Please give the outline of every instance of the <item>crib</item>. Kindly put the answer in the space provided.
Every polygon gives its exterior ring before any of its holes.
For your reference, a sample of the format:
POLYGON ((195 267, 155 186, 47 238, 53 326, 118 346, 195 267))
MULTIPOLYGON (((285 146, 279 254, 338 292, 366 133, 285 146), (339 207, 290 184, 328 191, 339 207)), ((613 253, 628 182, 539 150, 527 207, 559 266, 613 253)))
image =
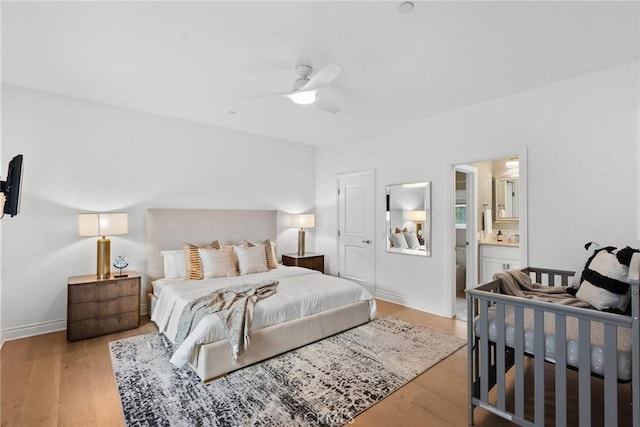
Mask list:
MULTIPOLYGON (((626 414, 634 427, 640 427, 640 329, 638 322, 640 299, 637 281, 631 284, 631 316, 520 298, 501 293, 500 280, 494 280, 467 291, 468 331, 468 423, 473 426, 475 408, 482 408, 522 426, 542 426, 545 419, 545 401, 555 401, 555 426, 567 426, 567 373, 577 377, 578 394, 577 398, 579 426, 597 425, 619 426, 618 383, 629 383, 632 408, 625 407, 626 414), (594 375, 602 381, 602 402, 592 402, 591 388, 594 375), (528 410, 529 417, 525 418, 525 389, 533 389, 533 410, 528 410), (592 419, 591 404, 604 404, 602 420, 592 419), (552 362, 553 382, 545 387, 545 366, 552 362), (535 380, 532 388, 528 381, 525 386, 525 369, 535 380), (594 330, 603 337, 599 345, 594 338, 594 330), (554 333, 544 330, 554 324, 554 333), (554 398, 545 395, 550 390, 555 394, 554 398)), ((574 272, 529 267, 522 270, 537 283, 553 286, 567 286, 574 272)))

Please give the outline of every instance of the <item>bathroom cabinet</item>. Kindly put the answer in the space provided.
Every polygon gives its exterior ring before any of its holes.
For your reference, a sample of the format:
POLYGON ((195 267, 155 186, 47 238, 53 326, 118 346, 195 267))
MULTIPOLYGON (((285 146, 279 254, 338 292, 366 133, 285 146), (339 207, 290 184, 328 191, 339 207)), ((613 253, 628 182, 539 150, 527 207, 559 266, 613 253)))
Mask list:
POLYGON ((521 268, 520 254, 520 250, 519 246, 509 245, 480 244, 479 259, 480 257, 480 283, 484 283, 491 280, 496 272, 512 269, 516 269, 521 268))

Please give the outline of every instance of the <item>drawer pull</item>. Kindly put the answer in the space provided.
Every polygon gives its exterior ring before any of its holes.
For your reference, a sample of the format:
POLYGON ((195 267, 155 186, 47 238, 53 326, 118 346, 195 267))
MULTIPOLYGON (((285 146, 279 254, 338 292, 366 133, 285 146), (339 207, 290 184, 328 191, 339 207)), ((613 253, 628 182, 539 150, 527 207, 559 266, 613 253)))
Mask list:
POLYGON ((106 299, 100 299, 96 300, 96 303, 100 303, 107 302, 115 301, 121 298, 119 297, 114 297, 116 298, 106 299))

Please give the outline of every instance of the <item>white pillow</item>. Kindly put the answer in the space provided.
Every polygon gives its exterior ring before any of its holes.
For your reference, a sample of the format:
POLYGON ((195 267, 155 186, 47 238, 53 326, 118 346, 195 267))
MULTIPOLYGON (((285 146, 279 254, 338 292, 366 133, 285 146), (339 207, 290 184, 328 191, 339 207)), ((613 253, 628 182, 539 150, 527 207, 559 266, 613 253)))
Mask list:
POLYGON ((184 278, 186 270, 186 263, 184 250, 168 250, 166 251, 162 251, 161 254, 163 258, 164 268, 164 277, 168 279, 184 278))
POLYGON ((203 274, 204 278, 228 277, 235 276, 239 274, 236 268, 236 261, 234 251, 232 247, 223 247, 219 249, 198 248, 198 251, 202 262, 203 274))
POLYGON ((396 248, 408 249, 408 245, 405 237, 403 233, 402 232, 398 232, 391 235, 391 247, 396 248))
POLYGON ((239 270, 241 275, 254 273, 265 272, 269 270, 267 266, 266 257, 265 246, 261 244, 254 246, 235 246, 234 248, 238 261, 239 270))
POLYGON ((278 267, 278 264, 276 252, 276 243, 270 240, 271 239, 266 239, 265 241, 257 243, 246 241, 245 240, 246 246, 254 246, 262 244, 266 247, 266 251, 267 265, 269 269, 273 269, 278 267))
POLYGON ((408 248, 414 249, 419 247, 420 245, 419 241, 415 233, 411 232, 404 232, 404 237, 405 237, 408 248))

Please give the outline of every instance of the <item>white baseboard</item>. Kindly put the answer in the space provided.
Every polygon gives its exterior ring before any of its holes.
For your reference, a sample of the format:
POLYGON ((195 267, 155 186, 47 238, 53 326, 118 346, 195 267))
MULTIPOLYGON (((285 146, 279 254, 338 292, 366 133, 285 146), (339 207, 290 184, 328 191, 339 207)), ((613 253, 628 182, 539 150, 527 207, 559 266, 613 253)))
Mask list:
POLYGON ((375 297, 382 300, 391 302, 411 308, 444 317, 447 317, 445 307, 428 303, 420 300, 384 291, 376 290, 375 293, 375 297))
MULTIPOLYGON (((0 349, 4 343, 4 342, 39 335, 66 330, 67 323, 67 319, 59 319, 57 320, 42 322, 21 326, 3 329, 0 336, 0 349)), ((141 315, 149 315, 149 308, 147 304, 141 305, 141 315)))
POLYGON ((2 343, 13 340, 39 335, 66 330, 67 323, 66 319, 59 319, 57 320, 35 323, 27 325, 3 329, 2 334, 2 343))

